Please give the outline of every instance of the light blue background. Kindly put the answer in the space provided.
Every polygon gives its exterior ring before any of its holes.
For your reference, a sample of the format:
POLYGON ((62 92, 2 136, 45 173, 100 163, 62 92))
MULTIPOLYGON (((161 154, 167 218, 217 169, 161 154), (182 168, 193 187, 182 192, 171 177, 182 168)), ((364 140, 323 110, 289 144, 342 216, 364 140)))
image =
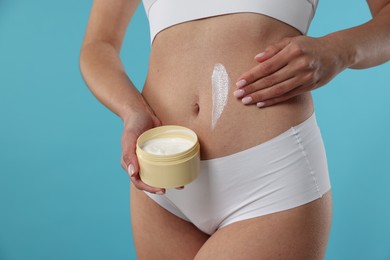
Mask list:
MULTIPOLYGON (((82 81, 78 64, 79 50, 86 25, 92 1, 48 1, 0 0, 0 260, 53 259, 135 259, 129 220, 129 179, 120 166, 120 140, 122 128, 122 122, 96 100, 82 81)), ((347 70, 326 86, 314 92, 317 118, 322 131, 327 150, 334 197, 334 218, 326 260, 353 259, 390 259, 390 164, 389 81, 390 63, 379 67, 359 71, 347 70)), ((363 23, 371 17, 364 1, 333 1, 321 1, 309 35, 318 36, 363 23)), ((122 56, 128 73, 138 87, 142 86, 146 75, 149 49, 149 34, 144 8, 140 6, 131 24, 123 47, 122 56)))

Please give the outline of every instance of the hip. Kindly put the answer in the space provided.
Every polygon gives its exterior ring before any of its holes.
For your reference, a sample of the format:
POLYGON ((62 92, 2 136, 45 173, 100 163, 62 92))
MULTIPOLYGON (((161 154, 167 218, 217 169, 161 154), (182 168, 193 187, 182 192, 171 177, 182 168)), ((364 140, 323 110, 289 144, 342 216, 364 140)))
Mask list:
POLYGON ((200 176, 192 183, 186 186, 184 190, 169 189, 164 196, 147 194, 154 200, 169 211, 187 221, 191 222, 204 232, 210 234, 221 228, 238 221, 291 209, 305 204, 320 198, 332 188, 329 177, 325 150, 318 125, 314 114, 303 122, 290 128, 279 135, 261 144, 240 152, 219 158, 201 161, 201 169, 200 176))

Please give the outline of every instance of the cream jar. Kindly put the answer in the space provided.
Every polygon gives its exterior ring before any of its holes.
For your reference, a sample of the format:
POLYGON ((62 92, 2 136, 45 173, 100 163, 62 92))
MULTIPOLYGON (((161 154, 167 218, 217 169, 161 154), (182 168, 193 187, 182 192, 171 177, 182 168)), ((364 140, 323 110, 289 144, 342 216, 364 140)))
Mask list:
POLYGON ((143 182, 151 186, 161 188, 171 188, 184 186, 196 179, 199 174, 200 162, 200 147, 196 133, 190 129, 180 126, 169 125, 154 128, 147 131, 140 135, 137 141, 136 151, 140 169, 140 177, 143 182))

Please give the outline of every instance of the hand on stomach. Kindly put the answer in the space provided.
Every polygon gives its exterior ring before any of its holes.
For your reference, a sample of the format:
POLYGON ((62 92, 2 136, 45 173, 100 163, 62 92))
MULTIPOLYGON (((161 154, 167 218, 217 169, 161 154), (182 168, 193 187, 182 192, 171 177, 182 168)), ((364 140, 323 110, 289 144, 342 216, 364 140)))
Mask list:
POLYGON ((218 16, 187 22, 170 27, 160 32, 154 40, 151 52, 148 74, 142 94, 163 124, 175 124, 189 127, 197 133, 201 146, 201 159, 209 159, 224 156, 241 151, 267 141, 309 117, 314 112, 310 92, 305 93, 273 106, 259 109, 256 105, 244 105, 241 100, 236 98, 232 93, 237 89, 235 83, 242 73, 249 70, 258 64, 254 59, 255 55, 263 51, 265 47, 286 37, 299 35, 298 31, 290 26, 271 18, 262 15, 250 13, 241 13, 218 16))

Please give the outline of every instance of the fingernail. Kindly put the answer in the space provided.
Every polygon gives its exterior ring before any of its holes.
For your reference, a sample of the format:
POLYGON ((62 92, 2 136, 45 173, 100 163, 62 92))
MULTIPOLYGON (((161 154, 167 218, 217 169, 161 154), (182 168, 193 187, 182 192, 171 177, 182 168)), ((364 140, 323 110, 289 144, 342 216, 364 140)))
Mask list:
POLYGON ((242 103, 245 104, 250 104, 248 103, 252 102, 253 99, 250 97, 246 97, 242 99, 242 103))
POLYGON ((234 90, 233 95, 238 98, 242 97, 245 93, 246 92, 242 89, 239 89, 235 91, 234 90))
POLYGON ((265 102, 259 102, 255 105, 258 105, 256 106, 260 108, 263 107, 265 104, 265 102))
POLYGON ((157 191, 156 194, 159 195, 164 195, 166 193, 163 191, 157 191))
POLYGON ((246 80, 242 79, 240 80, 236 83, 236 86, 239 88, 241 88, 247 84, 246 80))
POLYGON ((129 164, 128 169, 128 175, 129 173, 132 178, 135 173, 134 166, 131 164, 129 164))
POLYGON ((265 52, 262 52, 258 54, 255 56, 255 59, 263 57, 265 54, 265 52))

